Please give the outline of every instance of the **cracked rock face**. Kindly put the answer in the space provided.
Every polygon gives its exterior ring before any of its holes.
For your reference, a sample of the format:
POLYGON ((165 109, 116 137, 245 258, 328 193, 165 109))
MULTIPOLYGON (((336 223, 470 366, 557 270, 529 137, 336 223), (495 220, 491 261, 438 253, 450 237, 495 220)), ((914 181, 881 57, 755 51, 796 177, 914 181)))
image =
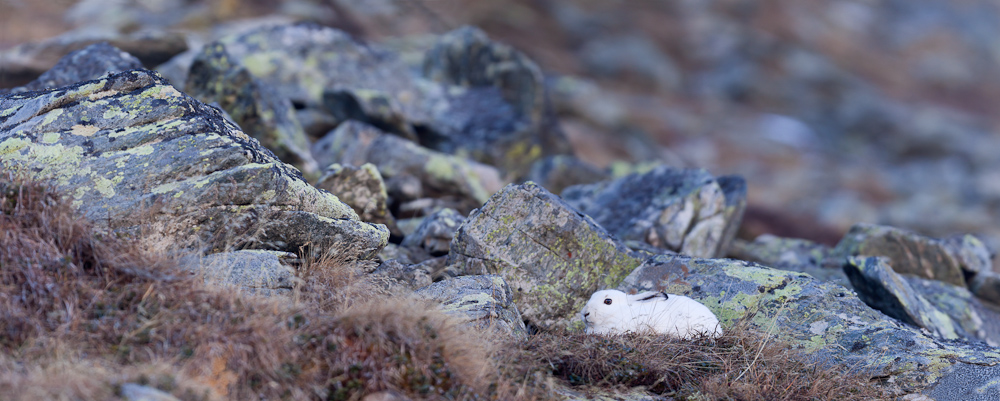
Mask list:
POLYGON ((970 377, 970 384, 983 390, 976 398, 946 397, 937 400, 994 399, 1000 398, 1000 389, 988 385, 987 376, 996 377, 1000 354, 996 349, 981 343, 941 340, 889 317, 869 307, 850 291, 839 285, 821 282, 805 274, 773 269, 747 262, 723 259, 699 259, 676 255, 661 255, 648 260, 623 280, 618 289, 626 292, 654 290, 686 295, 703 303, 719 317, 724 328, 739 319, 749 319, 750 326, 762 332, 772 333, 776 338, 804 351, 818 361, 826 361, 867 371, 871 378, 878 377, 906 392, 931 390, 932 394, 941 389, 941 394, 956 394, 955 378, 970 377))
POLYGON ((659 166, 646 173, 636 173, 614 180, 594 184, 573 186, 564 190, 562 195, 569 204, 593 218, 597 223, 622 240, 644 242, 653 246, 696 257, 723 257, 739 226, 746 203, 746 185, 740 177, 714 177, 704 170, 678 169, 667 166, 659 166))
POLYGON ((308 243, 316 253, 336 254, 348 259, 371 259, 387 242, 388 232, 384 226, 361 222, 354 211, 331 194, 308 186, 297 170, 279 161, 275 156, 222 117, 220 112, 179 92, 152 71, 132 70, 61 88, 0 97, 0 163, 5 169, 29 174, 32 178, 49 182, 72 197, 72 205, 91 221, 120 233, 138 235, 158 248, 193 247, 211 253, 233 248, 260 248, 298 253, 308 243))
POLYGON ((642 262, 642 255, 628 249, 592 220, 571 207, 559 197, 532 183, 509 185, 494 195, 487 203, 470 215, 456 233, 451 244, 448 265, 456 265, 461 275, 496 274, 504 278, 514 290, 514 298, 525 318, 540 327, 568 327, 572 324, 580 324, 577 314, 595 290, 614 286, 642 262))

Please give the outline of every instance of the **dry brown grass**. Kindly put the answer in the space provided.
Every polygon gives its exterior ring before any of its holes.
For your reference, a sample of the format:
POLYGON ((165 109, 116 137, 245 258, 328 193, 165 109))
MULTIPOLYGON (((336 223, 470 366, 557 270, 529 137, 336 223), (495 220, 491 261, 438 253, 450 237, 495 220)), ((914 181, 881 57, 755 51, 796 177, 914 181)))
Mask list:
POLYGON ((809 361, 807 357, 757 331, 750 330, 744 320, 717 339, 704 338, 685 340, 665 336, 632 334, 605 336, 565 333, 541 333, 530 340, 517 363, 550 368, 551 374, 585 391, 597 388, 624 390, 631 387, 641 386, 654 393, 674 397, 679 400, 773 401, 814 400, 866 400, 894 398, 859 372, 847 373, 840 367, 809 361))
POLYGON ((862 378, 823 368, 743 327, 729 328, 723 338, 690 342, 654 336, 603 337, 569 333, 539 333, 524 343, 511 343, 479 332, 472 333, 431 305, 410 298, 380 294, 377 286, 365 281, 364 266, 335 260, 306 261, 294 297, 260 298, 205 284, 201 278, 178 267, 179 260, 143 251, 132 242, 96 231, 80 219, 48 187, 8 179, 0 181, 0 400, 119 400, 122 383, 143 383, 188 400, 304 399, 359 400, 374 392, 391 391, 416 399, 538 400, 555 399, 558 387, 621 389, 637 386, 678 399, 751 400, 879 399, 878 389, 862 378))

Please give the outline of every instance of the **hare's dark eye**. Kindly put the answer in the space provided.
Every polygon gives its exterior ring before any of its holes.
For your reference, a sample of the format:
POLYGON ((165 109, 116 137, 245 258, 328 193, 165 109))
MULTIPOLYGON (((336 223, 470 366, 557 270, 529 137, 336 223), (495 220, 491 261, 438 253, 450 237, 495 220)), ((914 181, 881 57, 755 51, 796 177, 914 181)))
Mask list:
POLYGON ((609 305, 613 304, 612 303, 612 300, 610 298, 606 298, 604 301, 604 304, 609 305))

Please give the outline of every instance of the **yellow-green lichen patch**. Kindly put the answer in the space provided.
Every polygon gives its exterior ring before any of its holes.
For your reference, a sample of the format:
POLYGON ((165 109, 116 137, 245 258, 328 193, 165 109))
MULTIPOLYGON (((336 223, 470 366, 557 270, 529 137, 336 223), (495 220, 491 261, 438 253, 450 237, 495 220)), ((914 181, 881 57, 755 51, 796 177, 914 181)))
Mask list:
POLYGON ((53 144, 58 142, 60 138, 61 137, 59 133, 55 132, 49 132, 43 134, 41 140, 42 143, 49 144, 53 144))
POLYGON ((277 70, 276 60, 276 56, 268 52, 254 52, 242 58, 242 64, 250 73, 256 77, 264 77, 269 76, 277 70))
POLYGON ((147 145, 143 145, 127 150, 127 153, 144 156, 152 154, 154 150, 153 146, 147 145))
POLYGON ((106 198, 109 198, 115 195, 114 184, 112 181, 106 178, 98 176, 93 179, 94 183, 94 187, 100 194, 106 198))
POLYGON ((20 105, 6 109, 0 110, 0 117, 6 117, 12 115, 18 111, 21 107, 20 105))
POLYGON ((19 138, 12 138, 0 143, 0 160, 17 164, 25 164, 34 167, 41 167, 41 171, 36 172, 38 176, 56 180, 58 185, 67 185, 72 177, 84 174, 89 174, 89 168, 80 170, 79 166, 83 158, 84 149, 79 146, 65 146, 59 143, 50 145, 35 144, 19 138))
POLYGON ((152 188, 151 192, 154 194, 162 194, 170 192, 177 191, 181 186, 185 184, 182 180, 177 182, 173 182, 162 184, 152 188))
POLYGON ((450 161, 448 157, 444 155, 433 154, 428 159, 425 166, 427 172, 433 177, 440 180, 445 181, 453 180, 456 174, 455 171, 455 167, 450 161))
POLYGON ((120 93, 119 91, 115 90, 107 90, 105 91, 101 91, 90 94, 88 97, 89 100, 98 100, 107 97, 116 95, 120 93))
POLYGON ((42 121, 42 125, 48 125, 55 121, 57 118, 63 114, 64 110, 65 109, 58 108, 51 110, 45 114, 45 116, 42 121))

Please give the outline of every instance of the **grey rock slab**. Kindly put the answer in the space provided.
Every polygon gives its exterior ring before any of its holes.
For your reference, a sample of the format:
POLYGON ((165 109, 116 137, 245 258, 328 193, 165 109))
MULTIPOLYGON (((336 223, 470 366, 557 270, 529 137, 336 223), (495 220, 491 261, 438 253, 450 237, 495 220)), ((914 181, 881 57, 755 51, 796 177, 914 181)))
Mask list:
POLYGON ((50 69, 42 74, 35 80, 21 87, 15 88, 10 92, 15 93, 67 86, 79 82, 97 79, 109 73, 142 68, 142 63, 135 57, 105 42, 100 42, 72 52, 63 57, 50 69))
POLYGON ((306 175, 315 178, 320 168, 310 153, 309 143, 304 131, 296 118, 290 99, 281 97, 275 88, 253 76, 248 69, 236 63, 221 42, 214 42, 204 46, 191 64, 185 85, 186 93, 205 103, 216 104, 228 113, 244 132, 259 141, 261 145, 272 151, 281 160, 295 166, 306 175))
POLYGON ((401 203, 422 198, 439 198, 448 201, 452 207, 465 213, 479 206, 489 198, 490 194, 483 185, 483 170, 493 170, 482 166, 473 167, 474 163, 462 158, 431 150, 397 136, 384 134, 376 128, 360 122, 348 121, 313 145, 313 153, 321 163, 338 163, 346 165, 362 165, 369 162, 377 166, 385 182, 389 196, 396 202, 401 203))
POLYGON ((947 339, 955 339, 969 335, 947 315, 938 309, 919 293, 901 276, 895 273, 885 258, 869 257, 850 257, 843 267, 860 299, 871 307, 905 323, 928 330, 936 336, 947 339))
POLYGON ((273 154, 223 118, 221 112, 177 91, 153 71, 133 70, 57 89, 0 96, 0 166, 52 184, 72 198, 71 204, 86 218, 103 227, 138 237, 157 248, 192 247, 211 253, 237 248, 269 249, 298 253, 307 244, 316 254, 335 254, 347 259, 369 259, 387 243, 388 232, 384 226, 361 222, 354 211, 331 194, 311 187, 297 170, 279 161, 273 154))
POLYGON ((436 256, 447 254, 452 240, 456 231, 466 221, 466 217, 453 209, 446 208, 433 213, 423 219, 421 223, 413 233, 406 236, 400 245, 409 248, 418 248, 436 256))
POLYGON ((618 179, 599 183, 569 187, 561 194, 568 203, 591 217, 610 232, 623 240, 640 241, 683 254, 700 257, 719 257, 724 255, 741 221, 746 197, 745 184, 739 184, 743 179, 731 177, 721 181, 704 170, 674 168, 667 166, 658 166, 648 172, 631 174, 618 179))
POLYGON ((832 251, 827 263, 840 266, 849 256, 878 256, 888 258, 894 271, 901 274, 910 274, 966 287, 966 283, 961 264, 953 246, 944 241, 924 236, 899 228, 860 223, 853 226, 832 251))
POLYGON ((985 272, 981 272, 975 276, 969 284, 969 289, 979 298, 996 305, 1000 305, 1000 274, 990 271, 985 272))
MULTIPOLYGON (((1000 351, 983 343, 938 339, 869 307, 851 291, 839 285, 821 282, 805 274, 774 269, 748 262, 722 259, 701 259, 682 256, 661 255, 650 259, 623 280, 618 289, 626 292, 656 290, 685 295, 702 302, 719 317, 725 330, 737 320, 746 320, 752 329, 771 334, 820 361, 830 362, 864 372, 873 378, 878 378, 906 393, 925 391, 970 364, 983 371, 1000 364, 1000 351)), ((1000 398, 1000 389, 992 388, 985 393, 1000 398)))
POLYGON ((913 289, 939 310, 951 318, 966 334, 965 338, 982 341, 994 346, 1000 345, 1000 311, 984 303, 967 288, 910 275, 900 275, 908 282, 913 289))
POLYGON ((480 275, 476 276, 462 276, 444 280, 416 290, 415 295, 440 302, 442 312, 459 317, 474 327, 481 329, 492 329, 509 336, 520 339, 527 339, 527 329, 515 303, 513 290, 502 277, 497 275, 480 275))
POLYGON ((430 271, 426 270, 423 266, 416 264, 408 264, 403 261, 391 259, 380 264, 371 274, 375 281, 382 284, 383 288, 390 294, 398 294, 401 290, 412 291, 432 284, 433 282, 430 271))
POLYGON ((580 322, 575 317, 593 291, 614 286, 643 261, 643 254, 630 250, 589 217, 574 209, 559 197, 532 183, 509 185, 497 193, 485 204, 471 214, 455 235, 450 247, 449 265, 456 265, 460 274, 499 274, 515 289, 515 301, 526 319, 540 327, 566 327, 580 322))

